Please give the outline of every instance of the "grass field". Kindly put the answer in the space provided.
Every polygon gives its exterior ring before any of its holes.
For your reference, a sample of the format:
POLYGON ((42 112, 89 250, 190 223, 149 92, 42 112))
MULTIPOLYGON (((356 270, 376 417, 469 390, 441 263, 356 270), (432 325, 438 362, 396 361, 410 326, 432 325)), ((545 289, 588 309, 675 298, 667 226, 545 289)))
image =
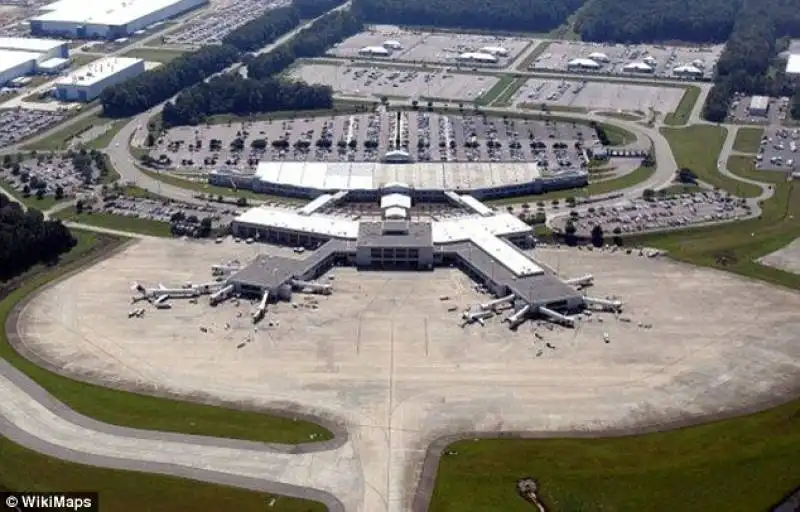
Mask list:
POLYGON ((701 88, 694 86, 690 86, 686 88, 679 104, 675 111, 671 113, 667 113, 664 119, 664 124, 672 126, 678 126, 685 125, 688 121, 701 92, 701 88))
MULTIPOLYGON (((239 439, 296 444, 310 441, 313 433, 317 441, 331 439, 332 433, 317 424, 265 414, 164 399, 115 390, 72 380, 42 369, 21 356, 8 343, 5 328, 0 333, 0 356, 33 379, 57 398, 78 412, 103 422, 137 428, 239 439)), ((77 230, 73 230, 79 242, 75 248, 62 258, 62 262, 56 270, 33 269, 22 286, 0 302, 0 325, 5 326, 13 306, 36 289, 63 274, 80 267, 88 256, 103 253, 119 245, 121 239, 77 230)))
POLYGON ((103 228, 152 236, 163 237, 168 238, 172 236, 169 223, 139 218, 122 216, 107 213, 91 212, 77 213, 74 207, 70 207, 56 213, 55 217, 65 221, 69 221, 103 228))
POLYGON ((761 141, 764 134, 763 128, 743 127, 738 129, 733 148, 736 152, 757 154, 761 141))
POLYGON ((169 62, 172 60, 185 54, 187 52, 171 49, 162 49, 140 48, 125 53, 123 56, 142 59, 146 61, 157 62, 164 64, 169 62))
MULTIPOLYGON (((442 457, 430 512, 482 511, 527 512, 533 507, 515 494, 516 479, 532 476, 538 479, 544 504, 558 511, 663 511, 700 512, 723 510, 727 512, 766 511, 797 486, 800 473, 800 400, 753 415, 663 433, 618 438, 518 440, 503 439, 460 442, 448 447, 458 455, 442 457)), ((627 239, 626 244, 646 245, 668 250, 671 257, 694 264, 715 267, 800 290, 800 276, 760 265, 753 260, 786 245, 800 235, 800 189, 779 174, 755 172, 751 157, 731 157, 727 167, 737 175, 772 183, 777 194, 763 205, 762 217, 748 221, 676 232, 639 236, 627 239)))
MULTIPOLYGON (((19 446, 4 437, 0 437, 0 490, 51 491, 69 489, 102 490, 102 510, 120 512, 195 510, 263 510, 270 495, 181 479, 133 472, 109 470, 71 463, 48 457, 19 446)), ((108 423, 168 431, 178 431, 203 435, 285 442, 306 442, 312 432, 329 439, 330 433, 316 425, 254 413, 148 397, 80 383, 49 372, 24 359, 9 346, 4 327, 0 332, 0 356, 43 386, 46 390, 78 412, 108 423)), ((43 285, 83 265, 85 261, 119 245, 122 239, 73 230, 79 244, 63 257, 57 268, 35 267, 24 276, 19 287, 0 301, 0 325, 5 326, 10 312, 17 303, 43 285)), ((324 511, 325 507, 318 503, 279 497, 272 510, 289 512, 324 511)))
POLYGON ((658 192, 669 196, 685 194, 692 194, 697 193, 703 190, 702 188, 697 185, 691 184, 675 184, 660 190, 658 192))
POLYGON ((683 128, 662 128, 661 132, 667 139, 675 157, 678 168, 689 168, 697 174, 699 180, 713 186, 727 191, 739 197, 757 197, 760 193, 760 188, 751 184, 747 184, 720 174, 717 167, 717 159, 727 135, 727 130, 719 127, 706 125, 696 125, 683 128))

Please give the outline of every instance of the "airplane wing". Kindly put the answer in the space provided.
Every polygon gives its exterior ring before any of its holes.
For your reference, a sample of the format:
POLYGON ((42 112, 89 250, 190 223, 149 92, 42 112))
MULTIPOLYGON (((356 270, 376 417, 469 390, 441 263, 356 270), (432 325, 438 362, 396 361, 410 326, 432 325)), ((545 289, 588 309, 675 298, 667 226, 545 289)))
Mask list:
POLYGON ((161 283, 159 283, 159 288, 160 290, 164 290, 167 289, 166 286, 161 283))

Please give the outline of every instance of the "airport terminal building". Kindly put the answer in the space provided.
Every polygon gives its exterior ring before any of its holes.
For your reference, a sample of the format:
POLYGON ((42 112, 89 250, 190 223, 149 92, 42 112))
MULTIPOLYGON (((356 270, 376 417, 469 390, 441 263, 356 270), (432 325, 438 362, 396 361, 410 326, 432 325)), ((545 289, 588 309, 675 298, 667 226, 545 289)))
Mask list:
POLYGON ((537 194, 553 190, 582 187, 588 185, 588 172, 584 169, 569 169, 553 171, 540 168, 536 162, 506 162, 502 163, 476 162, 411 162, 407 163, 369 162, 271 162, 260 162, 254 173, 240 173, 233 171, 215 171, 209 174, 209 183, 217 186, 241 188, 268 194, 312 199, 324 194, 347 190, 353 200, 377 201, 394 185, 398 184, 413 200, 446 201, 445 190, 453 190, 483 200, 537 194))
MULTIPOLYGON (((364 269, 431 270, 437 267, 457 267, 495 294, 512 302, 521 319, 525 314, 539 312, 560 320, 569 319, 564 315, 582 308, 585 299, 576 288, 563 281, 550 269, 530 258, 522 249, 532 248, 536 242, 532 227, 509 213, 496 212, 471 196, 448 191, 445 199, 456 205, 470 210, 473 214, 454 218, 420 221, 404 217, 388 218, 389 209, 404 207, 395 205, 403 194, 394 192, 383 197, 396 196, 382 205, 383 219, 364 220, 315 214, 317 210, 333 202, 346 200, 347 193, 323 196, 298 210, 258 207, 250 209, 233 221, 232 230, 235 236, 281 245, 306 248, 308 256, 302 259, 285 257, 263 256, 231 276, 227 282, 240 294, 257 297, 266 293, 275 298, 285 296, 292 283, 312 281, 334 266, 353 266, 364 269)), ((409 207, 413 199, 405 194, 403 204, 409 207)))

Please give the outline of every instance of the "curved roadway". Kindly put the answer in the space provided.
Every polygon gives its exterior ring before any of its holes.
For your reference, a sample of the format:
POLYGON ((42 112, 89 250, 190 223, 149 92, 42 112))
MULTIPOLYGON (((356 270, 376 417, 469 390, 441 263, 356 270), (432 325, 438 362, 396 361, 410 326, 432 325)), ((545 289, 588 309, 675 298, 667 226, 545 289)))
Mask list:
MULTIPOLYGON (((140 430, 105 424, 78 414, 56 400, 37 384, 5 361, 0 360, 0 394, 5 398, 0 403, 0 433, 27 448, 62 459, 99 466, 166 474, 320 501, 336 512, 348 510, 353 503, 342 503, 329 490, 341 489, 355 459, 341 430, 330 445, 313 444, 303 448, 140 430)), ((113 139, 108 149, 113 165, 123 179, 132 181, 141 187, 182 201, 197 202, 193 192, 152 179, 137 168, 128 150, 128 142, 139 126, 145 126, 148 118, 162 110, 160 105, 130 121, 113 139)), ((569 113, 569 117, 614 123, 652 141, 657 158, 657 170, 648 180, 623 192, 627 197, 638 196, 646 188, 658 188, 672 180, 676 164, 666 139, 659 133, 658 126, 647 128, 636 122, 608 118, 592 113, 580 115, 569 113)), ((734 176, 724 165, 732 149, 737 127, 727 124, 728 134, 720 159, 719 171, 725 175, 762 186, 761 200, 772 194, 766 185, 734 176)), ((431 470, 435 476, 436 453, 442 447, 437 445, 426 462, 421 487, 423 500, 415 502, 414 511, 422 511, 428 502, 423 496, 432 487, 431 470)), ((709 87, 704 87, 688 124, 706 124, 699 116, 709 87)), ((299 31, 301 27, 274 43, 279 44, 299 31)), ((113 232, 101 228, 87 227, 98 231, 113 232)))

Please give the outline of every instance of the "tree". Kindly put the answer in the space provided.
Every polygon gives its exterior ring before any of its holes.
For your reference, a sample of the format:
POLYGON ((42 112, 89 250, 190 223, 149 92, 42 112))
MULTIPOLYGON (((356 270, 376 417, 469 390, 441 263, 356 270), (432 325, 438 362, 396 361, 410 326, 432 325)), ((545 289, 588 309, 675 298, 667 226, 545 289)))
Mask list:
POLYGON ((571 219, 566 222, 565 228, 565 237, 564 237, 566 245, 572 246, 576 245, 577 241, 576 233, 577 229, 571 219))
POLYGON ((411 105, 412 103, 412 109, 414 110, 418 110, 419 103, 418 100, 414 99, 416 100, 412 100, 411 105))
POLYGON ((11 174, 15 176, 19 176, 20 174, 20 165, 18 162, 14 162, 11 166, 11 174))
POLYGON ((431 112, 433 111, 433 107, 434 105, 433 101, 428 101, 427 104, 427 109, 430 113, 431 112))
POLYGON ((622 231, 620 227, 618 226, 614 228, 613 233, 614 234, 613 238, 613 242, 615 246, 621 247, 623 244, 623 240, 621 236, 622 231))
POLYGON ((211 231, 212 227, 212 221, 209 217, 204 217, 200 223, 200 227, 199 236, 204 237, 208 237, 211 231))
POLYGON ((35 196, 37 200, 41 200, 44 198, 45 194, 45 189, 43 188, 37 188, 35 195, 35 196))
POLYGON ((59 200, 63 199, 64 195, 64 190, 62 186, 57 186, 55 190, 55 200, 59 200))
POLYGON ((602 247, 604 244, 604 235, 602 227, 597 223, 593 228, 591 232, 591 240, 592 244, 596 247, 602 247))
POLYGON ((146 138, 145 144, 148 148, 154 146, 156 141, 155 137, 152 132, 149 132, 146 138))
POLYGON ((697 175, 690 169, 685 167, 680 169, 677 173, 677 180, 681 183, 686 183, 697 184, 697 175))
POLYGON ((248 206, 247 205, 247 199, 244 197, 239 197, 236 202, 237 206, 242 207, 248 206))
POLYGON ((649 201, 653 201, 655 197, 655 191, 652 189, 648 188, 643 191, 643 195, 642 196, 644 200, 649 201))
POLYGON ((25 184, 22 191, 24 197, 29 197, 31 194, 31 187, 27 184, 25 184))
POLYGON ((84 209, 84 204, 83 200, 79 200, 76 202, 75 209, 77 214, 79 215, 83 213, 84 209))

